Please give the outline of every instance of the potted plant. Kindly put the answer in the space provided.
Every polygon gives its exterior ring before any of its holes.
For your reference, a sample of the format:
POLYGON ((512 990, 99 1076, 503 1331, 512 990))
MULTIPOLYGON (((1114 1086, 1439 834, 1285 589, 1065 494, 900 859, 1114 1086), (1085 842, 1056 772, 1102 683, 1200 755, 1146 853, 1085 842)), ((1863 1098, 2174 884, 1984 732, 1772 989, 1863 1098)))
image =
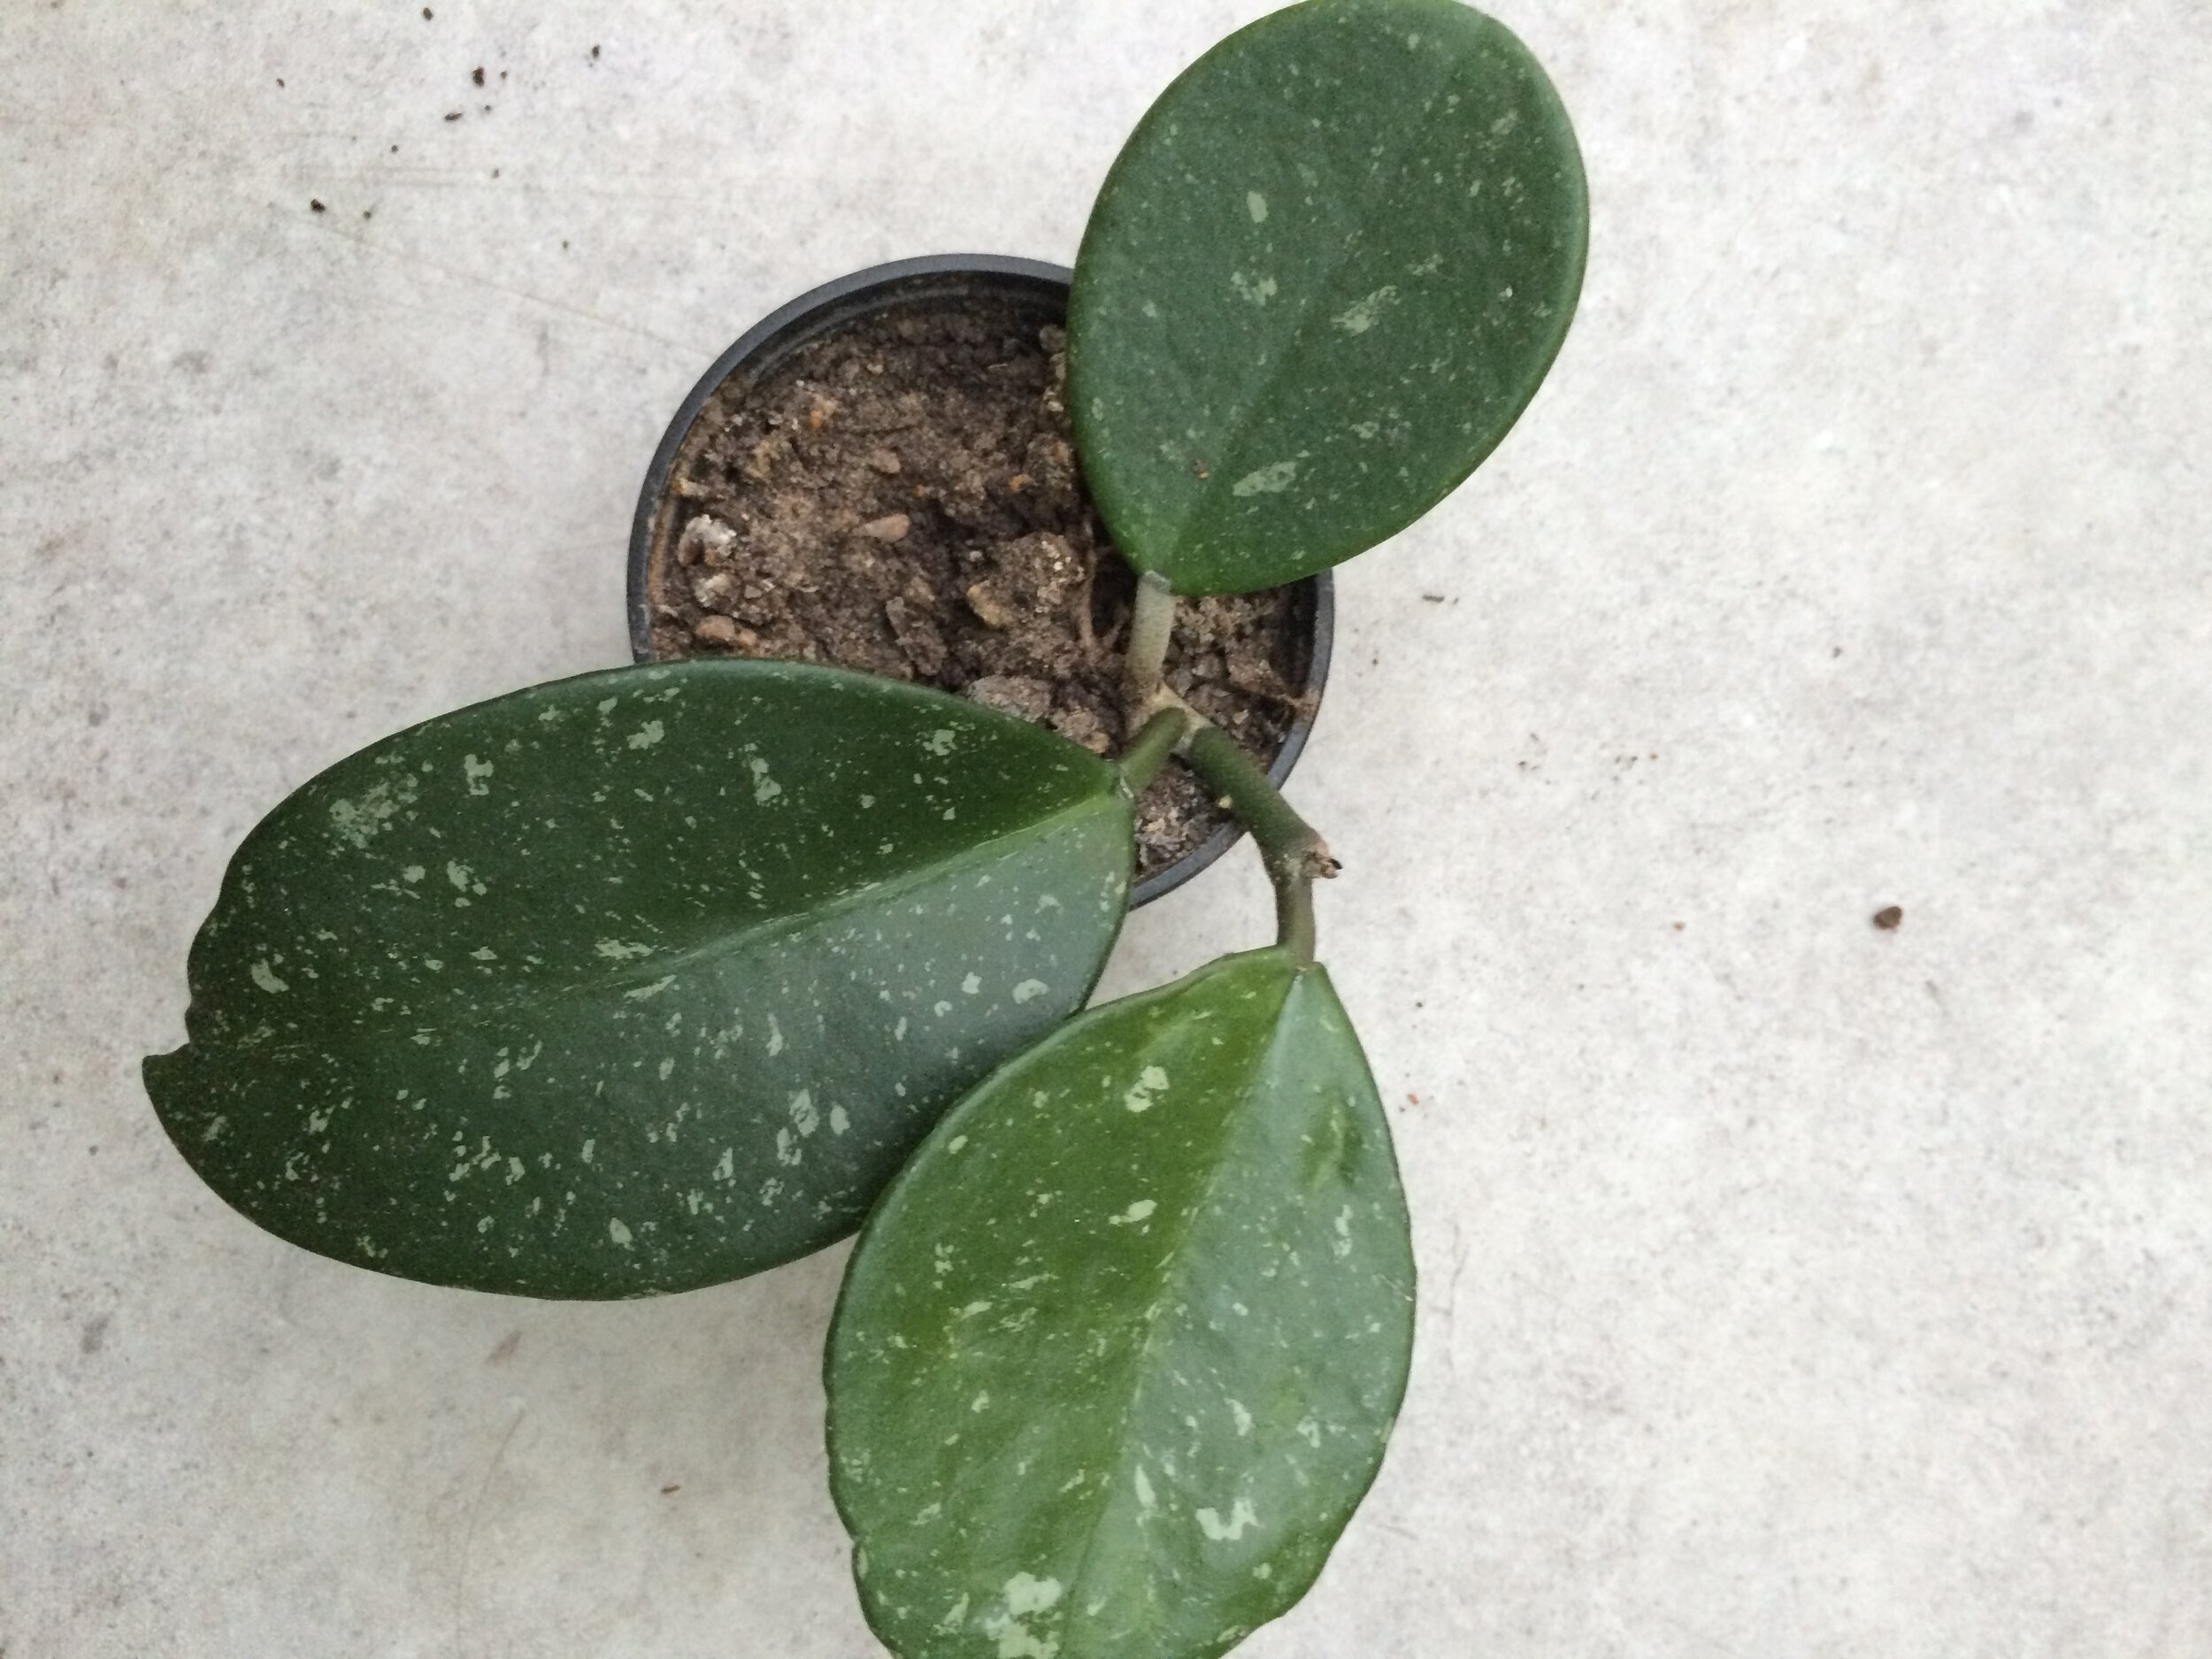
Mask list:
POLYGON ((1111 761, 1046 726, 926 687, 814 664, 748 658, 648 663, 523 690, 399 733, 312 779, 247 836, 191 954, 188 1046, 146 1063, 148 1089, 173 1141, 216 1191, 265 1228, 326 1256, 432 1283, 567 1298, 692 1289, 764 1269, 863 1227, 828 1338, 830 1474, 871 1624, 902 1655, 1217 1655, 1302 1595, 1378 1469, 1410 1363, 1414 1261, 1387 1125, 1359 1045, 1317 955, 1310 887, 1335 864, 1256 761, 1162 677, 1179 601, 1280 587, 1384 540, 1455 488, 1517 419, 1563 341, 1581 280, 1587 205, 1571 127, 1543 73, 1505 28, 1451 0, 1306 0, 1231 35, 1168 88, 1114 164, 1082 242, 1067 306, 1067 402, 1084 479, 1136 582, 1118 657, 1132 737, 1111 761), (1133 871, 1133 795, 1179 763, 1253 834, 1277 892, 1277 940, 1159 988, 1080 1013, 1122 919, 1133 871))

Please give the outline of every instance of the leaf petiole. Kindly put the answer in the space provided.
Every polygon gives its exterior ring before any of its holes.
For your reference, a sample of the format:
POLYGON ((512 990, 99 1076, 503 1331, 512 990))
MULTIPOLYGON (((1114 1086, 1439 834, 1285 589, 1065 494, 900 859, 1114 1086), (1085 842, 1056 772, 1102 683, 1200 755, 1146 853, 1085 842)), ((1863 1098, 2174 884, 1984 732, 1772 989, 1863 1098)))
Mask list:
POLYGON ((1134 598, 1125 669, 1125 694, 1133 717, 1148 714, 1161 687, 1165 661, 1171 638, 1177 598, 1166 579, 1154 572, 1145 572, 1139 580, 1134 598))

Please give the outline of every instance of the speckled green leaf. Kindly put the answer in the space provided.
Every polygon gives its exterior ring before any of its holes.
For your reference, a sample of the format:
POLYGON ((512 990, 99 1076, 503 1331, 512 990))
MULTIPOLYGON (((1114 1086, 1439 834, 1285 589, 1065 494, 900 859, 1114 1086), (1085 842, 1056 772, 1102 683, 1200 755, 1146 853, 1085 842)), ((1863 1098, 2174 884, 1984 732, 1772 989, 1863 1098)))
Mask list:
POLYGON ((998 1073, 948 1114, 872 1214, 848 1271, 827 1357, 832 1489, 856 1543, 856 1571, 874 1630, 902 1659, 1172 1659, 1217 1655, 1302 1595, 1377 1471, 1408 1374, 1414 1275, 1404 1205, 1386 1120, 1358 1044, 1324 971, 1274 949, 1223 959, 1179 983, 1087 1013, 998 1073))
POLYGON ((1504 27, 1454 0, 1308 0, 1230 35, 1171 86, 1130 138, 1100 193, 1077 262, 1069 316, 1071 410, 1087 481, 1122 551, 1185 593, 1248 590, 1286 581, 1351 557, 1402 528, 1449 493, 1500 442, 1533 395, 1563 340, 1579 291, 1586 239, 1587 191, 1564 107, 1532 57, 1504 27))
POLYGON ((705 662, 592 674, 497 699, 405 731, 336 764, 292 795, 246 838, 190 957, 189 1046, 146 1064, 148 1090, 179 1149, 219 1194, 266 1229, 325 1256, 421 1280, 547 1297, 620 1297, 709 1285, 772 1265, 848 1233, 945 1106, 994 1066, 1045 1034, 1085 1000, 1118 926, 1131 863, 1131 815, 1112 768, 1048 732, 933 692, 830 670, 765 663, 705 662))

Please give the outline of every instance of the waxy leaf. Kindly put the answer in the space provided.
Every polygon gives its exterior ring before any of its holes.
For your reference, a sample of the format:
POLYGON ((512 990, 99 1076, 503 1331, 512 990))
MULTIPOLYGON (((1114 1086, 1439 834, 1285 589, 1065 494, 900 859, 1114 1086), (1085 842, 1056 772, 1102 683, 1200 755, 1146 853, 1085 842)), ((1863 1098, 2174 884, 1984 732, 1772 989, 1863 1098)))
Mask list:
POLYGON ((1324 971, 1278 948, 1223 959, 1177 984, 1089 1011, 1001 1071, 949 1113, 872 1213, 849 1265, 826 1357, 832 1489, 856 1544, 856 1572, 873 1629, 902 1659, 1174 1659, 1217 1655, 1302 1595, 1377 1471, 1408 1374, 1414 1275, 1405 1210, 1385 1117, 1356 1038, 1324 971))
POLYGON ((1280 584, 1342 561, 1393 534, 1449 493, 1500 442, 1534 394, 1563 342, 1579 293, 1586 241, 1587 189, 1568 116, 1539 65, 1504 27, 1454 0, 1310 0, 1259 20, 1214 47, 1167 89, 1133 133, 1102 186, 1079 250, 1069 308, 1071 407, 1087 480, 1121 551, 1184 593, 1240 591, 1280 584))
POLYGON ((189 1046, 145 1064, 148 1091, 177 1147, 219 1194, 271 1232, 335 1259, 435 1283, 555 1297, 623 1297, 713 1284, 787 1260, 848 1233, 942 1109, 997 1064, 1036 1041, 1086 1000, 1119 925, 1131 864, 1131 814, 1114 769, 1047 731, 936 693, 832 669, 720 660, 615 671, 541 686, 425 723, 339 763, 290 796, 242 845, 190 957, 189 1046))

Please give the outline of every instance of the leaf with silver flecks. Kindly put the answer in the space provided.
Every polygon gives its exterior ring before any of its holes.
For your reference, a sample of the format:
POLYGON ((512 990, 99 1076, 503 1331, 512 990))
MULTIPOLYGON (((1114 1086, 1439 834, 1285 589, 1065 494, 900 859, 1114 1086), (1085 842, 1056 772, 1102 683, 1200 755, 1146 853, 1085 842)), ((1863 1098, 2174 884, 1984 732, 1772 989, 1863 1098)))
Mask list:
POLYGON ((1539 65, 1506 27, 1455 0, 1309 0, 1263 18, 1215 46, 1170 87, 1135 129, 1102 186, 1078 256, 1069 311, 1070 405, 1087 481, 1119 548, 1184 593, 1242 591, 1281 583, 1348 559, 1401 529, 1450 492, 1500 442, 1533 396, 1563 342, 1579 293, 1588 229, 1586 180, 1566 111, 1539 65))
POLYGON ((1118 928, 1131 864, 1131 813, 1114 769, 1048 732, 934 692, 832 670, 771 663, 702 662, 592 674, 505 696, 416 726, 341 762, 298 790, 246 838, 192 952, 188 1047, 146 1062, 146 1083, 170 1136, 211 1187, 254 1221, 296 1244, 349 1263, 440 1284, 564 1298, 629 1296, 718 1283, 788 1259, 847 1233, 949 1102, 1081 1006, 1118 928))
POLYGON ((1358 1043, 1324 971, 1278 948, 1223 959, 1179 983, 1086 1013, 995 1075, 950 1111, 879 1202, 850 1262, 826 1361, 833 1493, 856 1542, 855 1569, 874 1630, 903 1659, 1116 1659, 1215 1655, 1302 1595, 1377 1471, 1408 1375, 1414 1273, 1405 1209, 1385 1118, 1358 1043))

